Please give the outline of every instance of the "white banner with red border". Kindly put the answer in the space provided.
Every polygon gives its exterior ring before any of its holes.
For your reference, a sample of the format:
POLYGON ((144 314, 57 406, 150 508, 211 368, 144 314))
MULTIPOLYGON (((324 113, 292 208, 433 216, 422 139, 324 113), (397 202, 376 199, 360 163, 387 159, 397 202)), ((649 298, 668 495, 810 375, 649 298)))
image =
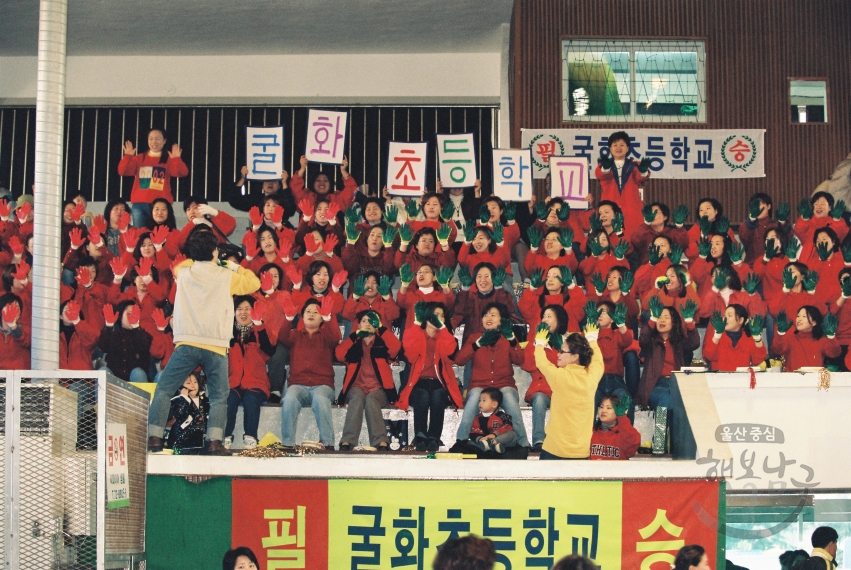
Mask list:
MULTIPOLYGON (((632 144, 628 159, 639 160, 646 157, 651 161, 650 167, 653 177, 659 179, 698 179, 757 178, 765 176, 764 157, 765 130, 753 129, 728 130, 680 129, 628 129, 632 144)), ((521 129, 521 148, 531 149, 533 173, 534 178, 545 178, 549 171, 549 160, 551 156, 576 157, 586 157, 590 163, 589 176, 593 176, 593 171, 601 154, 608 156, 608 137, 614 131, 610 129, 521 129)))

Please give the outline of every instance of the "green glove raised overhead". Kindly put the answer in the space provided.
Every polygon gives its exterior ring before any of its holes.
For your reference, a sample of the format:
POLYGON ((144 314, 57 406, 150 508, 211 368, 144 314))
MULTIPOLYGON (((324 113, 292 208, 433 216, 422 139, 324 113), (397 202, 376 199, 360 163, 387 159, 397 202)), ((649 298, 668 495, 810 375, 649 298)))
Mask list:
POLYGON ((710 323, 714 329, 716 335, 719 335, 724 332, 726 325, 726 319, 723 314, 719 310, 715 310, 710 317, 710 323))
POLYGON ((628 310, 626 305, 621 303, 617 303, 613 312, 610 316, 617 327, 625 325, 628 310))
POLYGON ((684 253, 682 248, 678 244, 672 245, 670 253, 668 255, 670 262, 674 265, 679 264, 681 260, 684 253))
POLYGON ((795 285, 797 281, 796 277, 793 272, 791 267, 787 267, 782 271, 782 275, 783 286, 784 290, 788 291, 792 290, 795 285))
POLYGON ((569 217, 570 213, 570 206, 565 202, 563 202, 560 207, 557 213, 558 219, 562 222, 566 221, 569 217))
POLYGON ((573 241, 574 237, 574 233, 572 229, 568 228, 562 228, 559 233, 559 242, 563 248, 568 249, 572 248, 573 241))
POLYGON ((622 239, 612 248, 612 252, 617 260, 623 260, 629 248, 630 243, 625 240, 626 239, 622 239))
POLYGON ((624 216, 622 212, 616 212, 613 218, 612 223, 612 229, 614 233, 619 234, 623 233, 624 221, 624 216))
POLYGON ((800 215, 804 220, 809 220, 813 215, 813 207, 808 198, 802 198, 799 203, 797 208, 800 215))
POLYGON ((539 267, 534 269, 530 277, 530 283, 533 289, 537 289, 543 285, 543 269, 539 267))
POLYGON ((386 205, 384 211, 384 220, 389 224, 396 224, 398 217, 398 207, 391 205, 386 205))
POLYGON ((820 260, 825 262, 830 256, 834 251, 829 247, 827 243, 823 242, 816 243, 816 251, 820 260))
POLYGON ((663 257, 658 246, 650 244, 647 251, 650 264, 654 266, 658 264, 662 259, 663 257))
POLYGON ((438 242, 447 242, 447 241, 451 234, 452 228, 449 224, 443 223, 439 226, 437 233, 438 242))
POLYGON ((544 236, 543 232, 535 226, 533 226, 528 229, 527 234, 530 243, 530 247, 535 250, 539 247, 542 240, 544 236))
POLYGON ((447 266, 441 266, 438 270, 436 275, 436 279, 440 287, 444 288, 448 287, 449 282, 454 273, 454 268, 447 266))
POLYGON ((762 316, 763 315, 755 314, 748 323, 748 329, 752 337, 757 341, 761 340, 761 334, 764 328, 764 320, 762 316))
POLYGON ((516 203, 511 201, 505 203, 504 215, 506 219, 509 223, 516 220, 516 203))
POLYGON ((475 221, 471 220, 465 223, 464 228, 464 239, 465 243, 469 244, 475 237, 477 232, 477 225, 475 221))
POLYGON ((656 214, 654 210, 652 205, 648 204, 642 208, 642 213, 646 224, 651 224, 655 220, 656 214))
POLYGON ((382 275, 379 281, 378 288, 378 292, 384 299, 388 298, 391 292, 392 281, 390 277, 386 275, 382 275))
POLYGON ((788 319, 785 311, 780 311, 775 318, 775 323, 778 333, 784 334, 791 328, 792 324, 788 319))
POLYGON ((586 322, 588 323, 597 324, 601 311, 598 310, 595 301, 588 301, 584 307, 586 322))
POLYGON ((661 300, 658 296, 655 295, 650 298, 648 305, 651 313, 651 319, 656 320, 661 316, 664 306, 661 300))
POLYGON ((757 220, 764 210, 765 208, 761 204, 759 198, 755 198, 749 201, 749 218, 752 220, 757 220))
POLYGON ((634 283, 634 274, 630 271, 626 271, 623 275, 619 280, 619 287, 623 295, 624 294, 628 294, 632 287, 634 283))
POLYGON ((760 281, 759 277, 754 273, 749 273, 746 280, 743 284, 743 287, 749 295, 755 294, 759 285, 760 281))
POLYGON ((415 319, 415 323, 419 325, 427 321, 428 318, 431 313, 428 308, 427 303, 423 301, 420 301, 415 304, 414 309, 415 319))
POLYGON ((498 266, 496 270, 492 277, 492 281, 495 288, 502 287, 504 283, 507 276, 506 269, 502 266, 498 266))
POLYGON ((455 210, 455 206, 451 201, 447 201, 443 207, 441 211, 440 216, 443 220, 447 221, 451 220, 454 214, 455 210))
POLYGON ((463 289, 469 289, 472 284, 474 280, 470 274, 469 270, 466 266, 462 265, 459 267, 458 274, 459 280, 461 283, 463 289))
POLYGON ((819 280, 819 275, 815 270, 810 270, 807 274, 803 281, 802 285, 805 290, 810 293, 814 292, 819 280))
POLYGON ((414 279, 414 275, 412 271, 411 267, 409 263, 404 263, 400 268, 400 277, 403 287, 407 287, 414 279))
POLYGON ((591 282, 594 288, 598 295, 602 295, 602 294, 606 289, 606 284, 602 278, 601 273, 595 272, 591 277, 591 282))
POLYGON ((845 212, 846 206, 844 200, 836 200, 834 207, 830 211, 830 216, 835 220, 839 220, 845 212))
POLYGON ((410 221, 416 220, 420 212, 420 206, 418 202, 411 198, 406 205, 406 210, 408 218, 410 221))
POLYGON ((821 326, 824 333, 826 337, 830 339, 834 338, 838 328, 839 322, 838 316, 832 313, 828 312, 825 316, 821 326))
POLYGON ((401 242, 404 245, 408 245, 411 241, 413 237, 414 232, 411 226, 407 223, 400 225, 398 230, 401 242))
POLYGON ((685 205, 679 205, 674 211, 672 215, 675 225, 682 226, 688 216, 688 207, 685 205))
POLYGON ((791 212, 791 207, 787 202, 783 202, 778 205, 776 213, 777 219, 779 223, 785 223, 788 219, 791 212))
POLYGON ((541 221, 543 221, 547 218, 549 211, 548 205, 543 201, 537 201, 534 206, 536 218, 541 221))
POLYGON ((693 319, 696 313, 698 307, 696 303, 693 299, 688 299, 684 304, 680 305, 680 310, 684 319, 693 319))
POLYGON ((384 246, 388 248, 392 246, 395 238, 398 232, 396 228, 391 225, 386 226, 382 233, 382 242, 384 246))
POLYGON ((356 278, 354 282, 353 289, 353 298, 357 299, 365 294, 366 288, 366 277, 362 275, 356 278))

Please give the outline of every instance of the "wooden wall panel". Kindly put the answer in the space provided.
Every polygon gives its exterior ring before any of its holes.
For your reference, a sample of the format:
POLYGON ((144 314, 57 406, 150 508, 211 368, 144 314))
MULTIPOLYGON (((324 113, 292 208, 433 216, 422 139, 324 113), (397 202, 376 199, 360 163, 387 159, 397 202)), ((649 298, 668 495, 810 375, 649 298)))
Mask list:
POLYGON ((664 201, 672 206, 685 201, 692 210, 701 196, 708 195, 720 199, 733 222, 743 220, 749 195, 760 190, 793 205, 817 186, 851 150, 851 67, 848 56, 851 51, 851 2, 832 0, 516 0, 513 17, 511 97, 512 147, 520 146, 520 128, 568 128, 572 125, 561 121, 561 38, 566 37, 624 37, 635 38, 692 37, 706 40, 707 120, 706 124, 662 125, 650 123, 594 123, 582 125, 615 130, 645 127, 726 129, 753 128, 766 129, 766 177, 761 179, 717 180, 657 180, 647 183, 645 199, 664 201), (790 124, 788 99, 789 77, 828 77, 828 124, 790 124))

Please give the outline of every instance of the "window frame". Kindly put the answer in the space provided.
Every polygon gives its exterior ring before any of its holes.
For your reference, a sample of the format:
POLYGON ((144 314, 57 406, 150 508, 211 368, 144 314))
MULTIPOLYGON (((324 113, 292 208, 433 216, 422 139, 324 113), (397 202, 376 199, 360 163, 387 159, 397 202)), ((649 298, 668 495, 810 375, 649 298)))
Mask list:
MULTIPOLYGON (((805 125, 809 126, 828 125, 830 122, 831 113, 829 113, 830 91, 830 85, 829 78, 825 76, 815 76, 811 77, 788 77, 788 97, 791 99, 791 85, 793 81, 823 81, 825 84, 825 92, 824 111, 826 119, 821 122, 812 122, 808 121, 804 123, 792 120, 791 115, 788 119, 790 125, 805 125)), ((790 99, 787 104, 791 105, 791 101, 790 99)))

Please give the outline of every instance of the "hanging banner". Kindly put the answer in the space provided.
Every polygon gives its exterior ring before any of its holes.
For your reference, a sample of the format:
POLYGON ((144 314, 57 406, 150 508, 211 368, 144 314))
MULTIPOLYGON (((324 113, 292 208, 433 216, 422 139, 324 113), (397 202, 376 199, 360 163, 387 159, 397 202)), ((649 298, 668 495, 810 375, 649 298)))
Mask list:
POLYGON ((586 174, 589 168, 588 161, 585 157, 555 157, 550 157, 551 181, 551 196, 561 198, 574 210, 585 210, 589 208, 589 204, 587 200, 588 192, 588 178, 586 174))
POLYGON ((711 568, 716 566, 718 542, 720 486, 718 481, 629 482, 609 481, 511 481, 279 480, 235 479, 232 484, 232 544, 249 546, 258 557, 261 568, 408 568, 420 570, 430 569, 437 550, 447 539, 473 533, 493 540, 497 551, 497 568, 550 567, 562 557, 573 553, 588 556, 601 568, 643 568, 653 570, 669 568, 678 549, 686 544, 701 544, 706 550, 711 568))
POLYGON ((310 109, 308 117, 307 138, 305 150, 305 155, 309 161, 314 162, 334 164, 341 164, 345 153, 345 139, 347 120, 347 112, 341 112, 310 109))
MULTIPOLYGON (((651 160, 650 168, 654 179, 699 179, 752 178, 765 177, 764 150, 765 130, 753 129, 728 130, 680 129, 627 129, 633 143, 627 159, 638 160, 646 157, 651 160)), ((530 149, 532 154, 533 172, 535 178, 545 178, 549 170, 549 161, 552 156, 585 157, 590 163, 589 176, 593 176, 593 170, 601 153, 608 157, 608 137, 614 131, 610 129, 521 129, 521 147, 530 149)))
POLYGON ((283 169, 284 150, 283 146, 284 136, 284 125, 260 127, 246 126, 246 164, 249 170, 247 178, 251 180, 280 180, 283 169))
POLYGON ((531 156, 529 151, 525 149, 493 149, 493 184, 494 194, 506 201, 530 201, 534 193, 531 165, 531 156))
POLYGON ((428 143, 424 142, 407 142, 389 141, 387 179, 387 185, 390 195, 408 197, 419 197, 425 192, 426 163, 428 143))
POLYGON ((106 425, 106 442, 107 446, 106 465, 107 489, 107 509, 114 509, 130 506, 129 487, 129 474, 127 458, 126 435, 126 424, 108 423, 106 425))
POLYGON ((440 180, 444 188, 456 188, 473 187, 477 178, 476 172, 475 151, 473 133, 459 133, 457 134, 437 134, 438 159, 440 180))

